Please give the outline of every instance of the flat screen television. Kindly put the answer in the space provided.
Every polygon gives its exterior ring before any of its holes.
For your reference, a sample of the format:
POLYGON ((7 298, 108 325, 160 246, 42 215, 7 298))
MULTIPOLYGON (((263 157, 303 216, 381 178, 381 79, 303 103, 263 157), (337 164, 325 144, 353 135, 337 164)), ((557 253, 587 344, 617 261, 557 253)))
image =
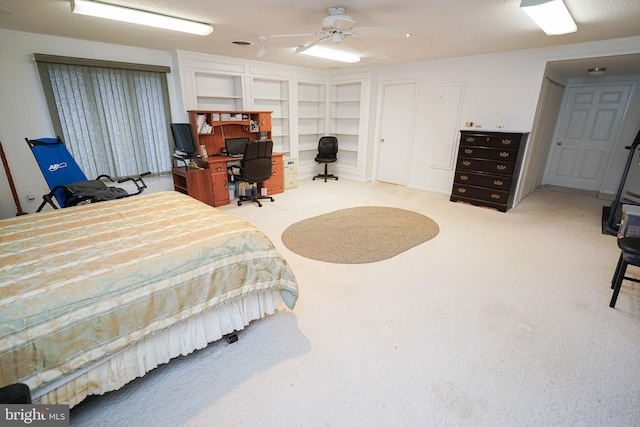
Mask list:
POLYGON ((177 154, 183 157, 197 157, 198 151, 196 142, 192 127, 190 123, 171 123, 170 125, 174 141, 176 154, 177 154))
POLYGON ((241 137, 237 138, 225 138, 225 145, 227 156, 232 157, 243 157, 245 149, 246 144, 250 142, 248 137, 241 137))

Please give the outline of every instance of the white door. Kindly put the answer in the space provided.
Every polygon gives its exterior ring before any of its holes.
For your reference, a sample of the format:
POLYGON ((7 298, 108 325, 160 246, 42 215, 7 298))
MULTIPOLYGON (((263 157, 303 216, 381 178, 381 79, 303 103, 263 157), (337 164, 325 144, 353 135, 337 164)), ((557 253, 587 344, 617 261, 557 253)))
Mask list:
POLYGON ((417 93, 417 83, 399 83, 397 84, 387 84, 382 86, 382 104, 381 108, 378 133, 379 137, 378 148, 378 169, 377 180, 395 184, 406 185, 409 167, 415 116, 415 105, 417 93))
POLYGON ((543 184, 593 191, 599 191, 626 109, 632 85, 627 83, 617 84, 609 84, 568 87, 565 93, 565 100, 559 116, 558 124, 548 158, 543 184))

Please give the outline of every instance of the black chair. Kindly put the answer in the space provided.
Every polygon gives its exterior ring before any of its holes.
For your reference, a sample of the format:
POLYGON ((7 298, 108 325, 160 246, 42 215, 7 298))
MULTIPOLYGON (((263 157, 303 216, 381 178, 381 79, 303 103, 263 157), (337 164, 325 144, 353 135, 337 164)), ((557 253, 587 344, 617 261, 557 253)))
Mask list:
POLYGON ((30 389, 26 384, 20 383, 15 383, 0 388, 0 404, 32 404, 30 389))
POLYGON ((252 185, 252 191, 250 196, 239 194, 238 207, 242 202, 249 201, 257 203, 262 208, 261 199, 268 199, 274 201, 273 197, 259 195, 254 184, 268 180, 272 175, 272 156, 273 142, 270 140, 260 140, 248 142, 245 147, 244 155, 241 161, 239 174, 233 174, 234 180, 248 183, 252 185))
POLYGON ((320 138, 318 145, 318 154, 315 158, 315 161, 321 164, 324 163, 324 174, 319 174, 313 177, 313 181, 317 178, 324 178, 325 183, 329 177, 338 181, 338 178, 332 174, 328 174, 327 169, 328 163, 332 163, 337 161, 338 141, 336 137, 332 136, 324 136, 320 138))
POLYGON ((621 252, 615 272, 612 279, 612 284, 611 288, 614 290, 610 304, 610 307, 614 308, 620 291, 623 280, 627 280, 640 283, 640 280, 633 277, 625 276, 628 265, 640 266, 640 237, 622 237, 617 240, 617 244, 621 250, 621 252))

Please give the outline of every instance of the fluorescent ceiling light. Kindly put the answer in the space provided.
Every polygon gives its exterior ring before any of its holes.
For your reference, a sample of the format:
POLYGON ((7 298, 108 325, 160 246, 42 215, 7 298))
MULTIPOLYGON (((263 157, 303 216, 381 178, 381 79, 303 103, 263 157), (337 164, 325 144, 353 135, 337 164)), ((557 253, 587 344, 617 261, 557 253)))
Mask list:
POLYGON ((577 31, 577 27, 565 5, 562 0, 521 0, 520 6, 539 27, 548 35, 559 35, 577 31))
POLYGON ((360 62, 360 57, 354 54, 342 51, 332 49, 321 46, 313 46, 301 52, 300 53, 321 58, 344 62, 351 63, 360 62))
POLYGON ((153 13, 135 9, 131 9, 119 6, 87 0, 71 0, 71 9, 73 13, 103 18, 143 25, 166 29, 200 35, 207 35, 213 32, 213 28, 211 25, 153 13))

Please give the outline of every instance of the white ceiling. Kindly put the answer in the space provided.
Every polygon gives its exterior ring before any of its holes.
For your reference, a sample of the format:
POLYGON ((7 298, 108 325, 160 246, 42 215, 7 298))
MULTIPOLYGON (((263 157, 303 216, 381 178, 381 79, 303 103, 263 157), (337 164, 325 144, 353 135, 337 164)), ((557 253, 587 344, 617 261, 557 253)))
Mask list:
MULTIPOLYGON (((172 51, 183 50, 320 69, 351 68, 367 65, 386 65, 535 48, 636 36, 640 36, 640 0, 564 0, 578 26, 578 32, 559 36, 547 36, 518 8, 521 0, 248 0, 103 0, 112 3, 213 24, 214 32, 207 36, 197 36, 72 14, 69 0, 0 0, 0 28, 5 29, 172 51), (362 52, 362 61, 358 64, 345 64, 294 54, 294 48, 311 41, 319 36, 267 38, 267 52, 261 59, 256 56, 259 35, 294 34, 320 31, 321 22, 329 6, 345 6, 347 15, 356 20, 356 26, 406 26, 413 37, 405 39, 364 39, 370 48, 362 52), (245 40, 254 44, 247 46, 232 45, 233 40, 245 40)), ((565 61, 554 64, 563 73, 584 73, 585 67, 604 66, 613 74, 640 73, 640 62, 633 56, 626 56, 606 64, 606 57, 599 61, 565 61)), ((352 49, 349 45, 342 43, 336 47, 352 49)))

